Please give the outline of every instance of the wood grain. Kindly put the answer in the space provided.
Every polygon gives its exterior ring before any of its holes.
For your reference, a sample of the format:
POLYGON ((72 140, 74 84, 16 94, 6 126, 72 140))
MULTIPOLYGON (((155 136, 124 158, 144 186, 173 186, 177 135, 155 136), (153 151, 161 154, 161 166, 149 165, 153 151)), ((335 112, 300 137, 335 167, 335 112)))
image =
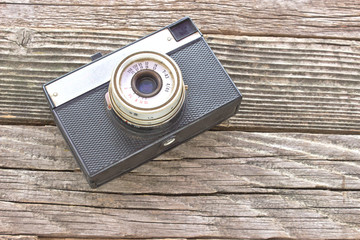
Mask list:
MULTIPOLYGON (((260 37, 251 37, 228 35, 206 34, 206 39, 245 97, 239 113, 221 126, 221 129, 234 129, 250 131, 288 131, 338 133, 360 133, 360 76, 359 67, 360 50, 359 41, 315 39, 260 37)), ((42 84, 78 67, 90 61, 89 56, 96 52, 108 53, 131 42, 148 32, 128 32, 117 31, 20 29, 2 29, 0 37, 1 46, 0 51, 0 122, 10 124, 54 124, 41 88, 42 84)))
POLYGON ((139 0, 127 1, 108 1, 104 2, 93 0, 82 1, 26 0, 2 0, 0 10, 0 25, 7 26, 36 28, 87 29, 136 30, 153 31, 174 21, 185 16, 191 16, 204 33, 214 33, 242 35, 275 36, 325 37, 360 39, 359 15, 360 3, 355 0, 344 0, 340 1, 332 0, 312 2, 314 1, 307 1, 268 0, 264 1, 255 0, 231 1, 226 0, 210 1, 201 0, 197 1, 162 1, 158 0, 146 1, 139 0))
POLYGON ((0 240, 38 240, 38 237, 36 236, 32 236, 16 235, 0 235, 0 240))
POLYGON ((165 1, 155 0, 107 1, 1 0, 0 5, 0 219, 0 240, 140 239, 360 239, 360 48, 359 1, 352 0, 302 1, 273 0, 215 1, 165 1), (54 124, 41 89, 42 84, 88 63, 95 52, 109 53, 184 16, 190 16, 203 33, 212 48, 245 97, 237 115, 215 128, 222 131, 209 131, 97 189, 90 189, 58 129, 53 126, 33 126, 38 125, 54 124))
POLYGON ((40 235, 50 237, 103 237, 146 238, 173 238, 180 236, 187 238, 302 238, 310 239, 327 238, 360 239, 360 161, 359 157, 360 137, 356 135, 332 135, 289 133, 260 133, 216 131, 207 132, 138 168, 97 189, 91 189, 87 184, 56 127, 16 126, 4 126, 0 127, 0 189, 0 232, 4 234, 40 235))

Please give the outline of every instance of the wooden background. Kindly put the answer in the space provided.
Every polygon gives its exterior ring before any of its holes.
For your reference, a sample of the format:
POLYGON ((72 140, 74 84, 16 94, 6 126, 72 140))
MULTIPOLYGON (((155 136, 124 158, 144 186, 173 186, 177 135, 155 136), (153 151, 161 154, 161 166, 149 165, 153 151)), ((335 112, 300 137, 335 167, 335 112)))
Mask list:
POLYGON ((231 239, 242 238, 265 239, 273 238, 340 239, 360 239, 360 2, 355 0, 334 0, 312 1, 308 0, 180 1, 108 1, 0 0, 0 239, 122 238, 152 239, 231 239), (213 129, 123 176, 97 189, 89 188, 61 135, 55 126, 41 89, 42 84, 90 61, 90 56, 97 52, 108 53, 185 16, 191 16, 244 96, 242 105, 237 115, 213 129))

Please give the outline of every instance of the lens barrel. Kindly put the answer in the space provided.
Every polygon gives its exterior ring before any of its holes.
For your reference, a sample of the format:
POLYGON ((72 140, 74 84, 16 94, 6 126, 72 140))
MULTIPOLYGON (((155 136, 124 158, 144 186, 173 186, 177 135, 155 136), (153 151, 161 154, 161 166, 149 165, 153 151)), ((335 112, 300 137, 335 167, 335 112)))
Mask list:
POLYGON ((128 56, 121 61, 114 70, 110 80, 109 91, 109 95, 111 107, 120 118, 130 125, 141 128, 150 128, 160 126, 175 117, 183 105, 185 98, 185 87, 180 69, 174 60, 168 56, 160 53, 143 51, 134 53, 128 56))

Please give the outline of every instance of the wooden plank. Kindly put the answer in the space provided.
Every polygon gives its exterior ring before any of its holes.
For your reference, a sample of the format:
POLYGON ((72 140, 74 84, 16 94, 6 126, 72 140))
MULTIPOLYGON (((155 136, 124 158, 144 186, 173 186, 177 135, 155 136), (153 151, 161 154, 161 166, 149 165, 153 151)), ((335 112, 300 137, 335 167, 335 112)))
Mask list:
POLYGON ((250 0, 236 1, 221 0, 217 1, 176 1, 164 2, 159 0, 149 1, 124 1, 100 2, 95 0, 79 1, 59 1, 49 0, 45 1, 35 0, 3 0, 0 9, 0 21, 3 26, 55 28, 107 29, 118 30, 142 30, 153 31, 187 15, 193 18, 196 23, 204 33, 216 33, 241 35, 292 36, 310 37, 309 36, 360 39, 360 30, 358 17, 360 5, 358 1, 351 0, 305 1, 288 1, 280 0, 254 1, 250 0))
MULTIPOLYGON (((40 238, 36 236, 26 236, 8 235, 0 235, 0 240, 36 240, 40 238)), ((59 237, 40 237, 41 240, 81 240, 85 238, 81 238, 65 237, 67 238, 59 237)), ((184 238, 152 238, 152 240, 187 240, 184 238)), ((108 240, 108 238, 88 238, 87 236, 86 240, 108 240)), ((111 238, 111 240, 126 240, 129 238, 111 238)), ((138 239, 142 239, 140 238, 135 238, 138 239)), ((212 239, 215 240, 217 239, 212 239)))
MULTIPOLYGON (((105 208, 39 203, 25 203, 0 201, 1 221, 1 230, 10 233, 23 232, 48 236, 77 237, 115 237, 138 238, 173 238, 178 236, 188 238, 257 238, 295 238, 310 239, 327 238, 356 239, 360 237, 357 223, 359 206, 348 206, 342 207, 343 203, 341 194, 320 191, 308 192, 298 192, 311 198, 318 196, 313 202, 317 203, 334 199, 337 205, 328 208, 336 209, 336 213, 329 213, 320 205, 316 206, 308 205, 310 201, 300 201, 301 197, 291 192, 282 191, 280 195, 257 195, 256 197, 247 195, 228 195, 208 197, 176 197, 172 196, 164 197, 161 202, 176 202, 189 208, 191 210, 180 210, 175 207, 163 210, 159 203, 158 207, 147 209, 143 207, 149 203, 137 195, 133 200, 141 209, 120 207, 114 208, 105 208), (349 211, 343 210, 345 208, 351 209, 353 219, 348 224, 344 222, 343 216, 347 216, 349 211)), ((109 196, 107 200, 111 200, 115 197, 109 196)), ((155 198, 151 202, 159 200, 155 198)))
MULTIPOLYGON (((242 36, 207 34, 206 38, 220 60, 244 95, 244 99, 239 113, 222 125, 222 129, 237 129, 249 131, 289 131, 343 133, 360 133, 360 105, 359 62, 360 52, 357 41, 313 39, 261 37, 246 37, 242 36)), ((41 88, 42 84, 82 65, 90 61, 89 56, 98 51, 108 53, 135 40, 146 33, 133 32, 73 30, 16 29, 12 28, 0 31, 1 46, 0 51, 0 122, 10 124, 54 124, 41 88)))
MULTIPOLYGON (((170 177, 174 176, 173 184, 187 184, 182 181, 176 181, 179 169, 188 171, 187 177, 193 176, 197 177, 200 188, 193 188, 197 191, 206 191, 203 193, 213 193, 216 189, 223 192, 228 188, 238 189, 242 185, 234 186, 221 185, 218 181, 208 181, 216 176, 220 179, 235 179, 242 182, 245 191, 250 184, 258 183, 260 190, 267 187, 282 188, 296 188, 351 189, 359 189, 360 183, 358 177, 360 170, 358 163, 360 154, 360 136, 354 135, 322 135, 316 134, 225 132, 209 131, 182 145, 133 171, 134 175, 128 174, 118 179, 126 181, 106 185, 100 189, 112 189, 115 185, 117 190, 126 186, 126 182, 138 183, 136 189, 126 188, 122 190, 131 193, 140 193, 151 188, 153 182, 148 179, 153 179, 157 182, 161 181, 165 187, 158 192, 173 194, 180 188, 167 187, 167 181, 160 180, 165 176, 170 177), (151 176, 151 171, 157 174, 151 176), (211 170, 212 176, 208 175, 211 170), (246 175, 246 179, 241 178, 246 175)), ((42 127, 1 125, 0 129, 1 143, 1 158, 0 167, 8 169, 18 169, 28 171, 39 171, 43 178, 50 178, 54 176, 49 183, 53 184, 54 180, 58 179, 78 182, 78 189, 88 189, 87 184, 83 178, 64 140, 56 127, 50 126, 42 127)), ((26 182, 31 182, 29 178, 26 182)))
POLYGON ((5 234, 39 235, 47 237, 100 238, 116 237, 131 238, 174 238, 178 237, 193 238, 303 238, 307 239, 330 238, 355 239, 360 238, 360 135, 332 135, 289 133, 260 133, 216 131, 207 132, 138 168, 97 189, 91 189, 82 176, 56 127, 16 126, 1 125, 0 130, 1 141, 0 150, 0 233, 5 234))
MULTIPOLYGON (((80 240, 85 238, 79 238, 69 237, 63 238, 65 237, 40 237, 41 240, 80 240)), ((188 240, 185 238, 181 238, 175 237, 177 238, 150 238, 153 240, 188 240)), ((87 237, 86 236, 86 240, 109 240, 109 238, 93 237, 95 238, 87 237)), ((111 240, 127 240, 130 238, 111 238, 111 240)), ((138 239, 145 239, 143 238, 135 238, 138 239)), ((215 240, 217 239, 212 239, 215 240)))
POLYGON ((32 236, 16 235, 0 235, 0 240, 38 240, 38 237, 36 236, 32 236))

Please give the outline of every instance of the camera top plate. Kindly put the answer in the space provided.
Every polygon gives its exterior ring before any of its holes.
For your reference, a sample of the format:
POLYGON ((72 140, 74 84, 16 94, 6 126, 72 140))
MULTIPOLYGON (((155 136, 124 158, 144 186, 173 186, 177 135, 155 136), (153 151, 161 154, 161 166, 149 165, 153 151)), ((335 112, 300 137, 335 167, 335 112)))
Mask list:
MULTIPOLYGON (((150 51, 159 52, 165 54, 183 46, 201 37, 201 34, 198 30, 194 31, 191 27, 190 29, 193 33, 180 40, 176 41, 172 33, 171 28, 178 25, 181 26, 181 23, 191 21, 190 18, 185 18, 177 22, 120 49, 104 56, 74 71, 60 77, 44 85, 44 90, 50 100, 50 104, 53 109, 109 81, 114 68, 115 68, 119 60, 129 55, 134 52, 141 51, 150 51)), ((186 31, 182 33, 186 35, 186 31)), ((192 26, 196 29, 195 25, 192 26)))

